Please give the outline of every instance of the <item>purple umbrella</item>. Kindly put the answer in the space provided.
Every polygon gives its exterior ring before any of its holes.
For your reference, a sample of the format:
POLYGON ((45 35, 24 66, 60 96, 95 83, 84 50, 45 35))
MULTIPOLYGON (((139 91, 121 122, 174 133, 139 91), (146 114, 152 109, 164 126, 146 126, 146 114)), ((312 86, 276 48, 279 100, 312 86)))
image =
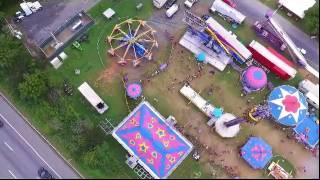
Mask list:
POLYGON ((165 63, 160 65, 160 70, 162 71, 166 69, 168 64, 165 63))
POLYGON ((137 99, 140 95, 141 97, 142 92, 142 88, 141 84, 137 83, 130 83, 132 84, 128 84, 126 88, 126 92, 129 97, 133 99, 137 99))

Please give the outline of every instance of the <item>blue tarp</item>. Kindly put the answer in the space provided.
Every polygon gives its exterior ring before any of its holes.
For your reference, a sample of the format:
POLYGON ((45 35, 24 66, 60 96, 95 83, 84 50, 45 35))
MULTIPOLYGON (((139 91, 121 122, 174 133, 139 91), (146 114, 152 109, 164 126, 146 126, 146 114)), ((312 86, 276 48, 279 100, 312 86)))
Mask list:
POLYGON ((319 140, 319 124, 317 124, 317 120, 316 116, 307 116, 304 120, 299 123, 294 129, 295 133, 301 137, 300 139, 306 144, 310 147, 313 148, 318 144, 319 140))
POLYGON ((252 168, 257 169, 262 169, 265 167, 272 157, 272 147, 263 140, 262 138, 258 137, 250 137, 246 144, 241 148, 241 155, 243 159, 247 161, 252 168))

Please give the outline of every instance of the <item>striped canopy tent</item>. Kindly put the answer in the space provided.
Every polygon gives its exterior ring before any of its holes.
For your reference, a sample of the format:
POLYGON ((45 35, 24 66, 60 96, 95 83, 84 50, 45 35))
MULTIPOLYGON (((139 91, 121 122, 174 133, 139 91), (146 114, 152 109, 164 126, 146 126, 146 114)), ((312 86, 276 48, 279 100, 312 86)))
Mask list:
POLYGON ((295 88, 291 86, 287 85, 283 85, 274 89, 270 94, 268 98, 268 105, 272 116, 276 122, 286 126, 294 126, 296 125, 303 120, 306 116, 308 106, 307 103, 305 96, 299 91, 295 88))
POLYGON ((252 168, 257 169, 263 169, 271 159, 272 157, 272 147, 263 140, 262 138, 258 137, 250 137, 246 144, 242 147, 240 152, 242 157, 252 168))

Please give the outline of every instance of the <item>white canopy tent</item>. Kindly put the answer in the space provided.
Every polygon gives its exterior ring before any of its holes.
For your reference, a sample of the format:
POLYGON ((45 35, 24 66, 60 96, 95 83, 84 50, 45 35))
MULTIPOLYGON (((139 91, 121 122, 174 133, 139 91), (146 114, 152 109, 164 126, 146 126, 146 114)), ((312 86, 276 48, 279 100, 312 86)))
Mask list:
POLYGON ((305 15, 305 11, 306 11, 310 8, 314 6, 316 2, 315 0, 279 0, 279 4, 287 9, 302 19, 303 19, 305 15))

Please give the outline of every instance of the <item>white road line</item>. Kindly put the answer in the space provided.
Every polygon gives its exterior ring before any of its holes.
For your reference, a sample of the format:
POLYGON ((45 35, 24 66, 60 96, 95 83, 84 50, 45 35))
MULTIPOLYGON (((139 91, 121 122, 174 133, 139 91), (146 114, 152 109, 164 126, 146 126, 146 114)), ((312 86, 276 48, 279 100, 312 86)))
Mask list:
POLYGON ((10 170, 8 168, 8 171, 14 179, 18 179, 17 178, 14 173, 10 170))
POLYGON ((30 144, 17 130, 13 127, 5 117, 1 114, 0 115, 0 116, 3 120, 7 122, 7 123, 18 135, 32 150, 49 168, 61 179, 63 178, 47 163, 41 156, 30 144))
POLYGON ((14 152, 13 148, 6 142, 3 143, 7 146, 8 150, 9 149, 13 152, 14 152))

